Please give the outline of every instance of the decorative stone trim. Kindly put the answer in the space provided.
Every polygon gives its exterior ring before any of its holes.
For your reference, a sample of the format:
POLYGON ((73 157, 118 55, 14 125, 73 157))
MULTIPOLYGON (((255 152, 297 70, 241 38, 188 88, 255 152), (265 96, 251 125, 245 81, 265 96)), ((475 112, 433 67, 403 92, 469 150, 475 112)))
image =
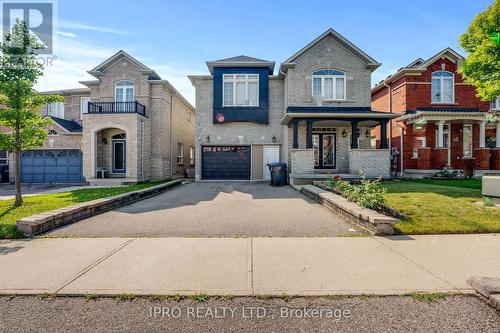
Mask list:
POLYGON ((26 236, 30 236, 42 233, 73 222, 95 215, 100 214, 106 211, 157 195, 173 187, 182 183, 182 179, 177 179, 166 183, 135 191, 90 201, 71 206, 66 207, 23 218, 16 222, 18 229, 26 236))
POLYGON ((384 215, 370 209, 360 207, 356 203, 350 202, 343 197, 313 185, 305 185, 300 189, 303 194, 320 203, 324 206, 332 210, 346 218, 348 220, 358 225, 367 230, 372 234, 377 235, 394 235, 394 230, 393 225, 399 222, 398 219, 384 215))

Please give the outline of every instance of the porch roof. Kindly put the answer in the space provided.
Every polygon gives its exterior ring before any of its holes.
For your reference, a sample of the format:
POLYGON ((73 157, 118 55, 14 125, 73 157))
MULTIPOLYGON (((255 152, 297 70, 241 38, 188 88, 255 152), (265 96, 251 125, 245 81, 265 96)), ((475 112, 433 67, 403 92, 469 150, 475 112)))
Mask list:
POLYGON ((342 120, 346 121, 355 120, 373 120, 378 121, 384 119, 389 120, 400 116, 397 114, 386 112, 374 111, 369 107, 346 107, 324 106, 289 106, 282 122, 283 125, 287 125, 291 120, 296 119, 334 120, 342 120))
POLYGON ((406 123, 422 122, 427 120, 431 121, 450 120, 465 120, 482 121, 487 120, 488 113, 482 111, 477 108, 454 108, 445 107, 441 108, 417 108, 413 110, 409 110, 404 114, 396 119, 398 121, 402 121, 406 123))

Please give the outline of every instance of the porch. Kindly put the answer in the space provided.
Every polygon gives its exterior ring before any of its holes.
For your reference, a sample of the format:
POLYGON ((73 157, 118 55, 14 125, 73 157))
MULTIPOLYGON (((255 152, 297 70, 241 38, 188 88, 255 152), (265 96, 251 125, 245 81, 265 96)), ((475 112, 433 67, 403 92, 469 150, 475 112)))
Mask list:
POLYGON ((490 174, 498 174, 500 170, 500 120, 476 109, 417 109, 406 114, 398 119, 404 126, 402 161, 398 164, 402 167, 401 173, 416 178, 430 177, 436 172, 444 168, 452 170, 461 170, 467 175, 480 176, 490 174))
POLYGON ((315 181, 322 181, 334 176, 350 179, 358 179, 362 172, 369 178, 390 178, 390 153, 387 140, 387 127, 391 119, 398 115, 384 112, 377 112, 365 107, 335 107, 319 106, 317 107, 289 107, 282 123, 288 126, 289 140, 291 147, 289 151, 288 162, 290 169, 290 184, 295 185, 309 184, 315 181), (380 128, 381 134, 380 148, 376 149, 371 137, 372 129, 380 128))

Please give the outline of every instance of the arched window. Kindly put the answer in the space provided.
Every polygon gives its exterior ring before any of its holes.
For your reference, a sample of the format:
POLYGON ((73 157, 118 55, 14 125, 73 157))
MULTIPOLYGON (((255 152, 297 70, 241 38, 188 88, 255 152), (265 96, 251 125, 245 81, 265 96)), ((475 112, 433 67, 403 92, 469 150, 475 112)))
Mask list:
POLYGON ((48 131, 48 135, 52 135, 50 136, 54 135, 58 135, 57 131, 53 129, 51 129, 48 131))
POLYGON ((119 134, 114 135, 113 134, 112 139, 126 139, 126 135, 125 133, 121 133, 119 134))
POLYGON ((119 81, 115 83, 115 102, 133 102, 134 100, 134 82, 129 80, 122 80, 124 81, 119 81))
POLYGON ((337 70, 327 69, 325 70, 318 70, 313 72, 312 79, 312 90, 313 96, 322 96, 326 100, 346 100, 346 76, 344 72, 337 70))
POLYGON ((454 103, 454 74, 450 72, 444 71, 438 71, 432 73, 432 103, 436 103, 447 104, 454 103))

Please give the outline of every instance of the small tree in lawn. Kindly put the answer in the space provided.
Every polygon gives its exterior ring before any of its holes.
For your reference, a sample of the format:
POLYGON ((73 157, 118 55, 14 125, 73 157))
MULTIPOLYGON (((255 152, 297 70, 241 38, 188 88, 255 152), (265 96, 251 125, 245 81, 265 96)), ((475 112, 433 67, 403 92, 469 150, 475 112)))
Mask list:
POLYGON ((484 11, 475 17, 465 33, 460 38, 461 47, 467 51, 468 55, 460 71, 466 82, 475 86, 479 97, 486 101, 493 100, 500 96, 500 0, 495 0, 493 4, 484 11))
POLYGON ((5 39, 5 43, 0 43, 0 126, 4 128, 0 133, 0 149, 13 152, 14 176, 16 191, 14 207, 22 205, 22 199, 20 183, 20 151, 42 147, 48 134, 46 127, 52 123, 51 119, 42 119, 41 115, 37 114, 36 110, 51 102, 62 101, 62 97, 54 95, 40 95, 33 88, 39 77, 43 75, 43 65, 37 62, 37 51, 45 47, 31 34, 22 20, 18 20, 5 39))

